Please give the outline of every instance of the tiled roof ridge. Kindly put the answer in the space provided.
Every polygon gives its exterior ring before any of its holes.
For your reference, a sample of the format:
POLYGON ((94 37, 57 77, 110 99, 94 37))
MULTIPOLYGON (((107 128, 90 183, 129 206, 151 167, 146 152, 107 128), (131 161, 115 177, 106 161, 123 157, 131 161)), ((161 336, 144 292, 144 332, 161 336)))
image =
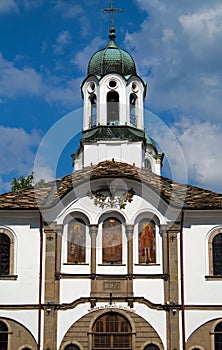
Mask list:
POLYGON ((87 181, 91 181, 98 178, 122 178, 131 179, 142 183, 149 186, 167 202, 173 205, 192 209, 205 208, 222 208, 222 194, 217 193, 194 186, 180 183, 166 177, 160 176, 145 169, 138 168, 130 164, 111 160, 105 160, 95 165, 89 166, 60 178, 44 184, 38 185, 29 189, 23 189, 15 192, 11 192, 0 195, 0 209, 37 209, 42 206, 46 208, 54 205, 75 187, 87 181))

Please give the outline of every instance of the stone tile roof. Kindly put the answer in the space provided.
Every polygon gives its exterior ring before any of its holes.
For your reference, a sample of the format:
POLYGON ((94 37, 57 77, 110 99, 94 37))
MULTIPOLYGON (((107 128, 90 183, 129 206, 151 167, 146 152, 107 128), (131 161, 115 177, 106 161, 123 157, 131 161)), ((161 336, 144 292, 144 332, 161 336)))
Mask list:
POLYGON ((28 189, 21 190, 0 195, 0 209, 37 209, 40 207, 50 207, 54 205, 70 191, 78 185, 100 178, 122 178, 131 179, 148 186, 158 194, 168 203, 177 207, 183 207, 189 209, 222 209, 222 194, 217 193, 197 187, 179 183, 167 178, 156 175, 149 171, 144 169, 139 169, 129 164, 111 161, 105 161, 96 165, 82 169, 64 177, 48 183, 28 189))

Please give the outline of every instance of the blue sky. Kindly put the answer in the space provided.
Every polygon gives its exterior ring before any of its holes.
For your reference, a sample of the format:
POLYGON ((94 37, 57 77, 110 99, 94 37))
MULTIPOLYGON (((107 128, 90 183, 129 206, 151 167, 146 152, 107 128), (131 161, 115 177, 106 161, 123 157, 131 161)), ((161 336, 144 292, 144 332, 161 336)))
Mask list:
MULTIPOLYGON (((117 43, 132 54, 136 62, 138 73, 149 84, 145 107, 159 117, 158 123, 148 118, 146 125, 147 132, 158 142, 168 162, 176 170, 171 172, 165 164, 163 168, 163 175, 172 175, 174 179, 183 182, 184 178, 180 164, 181 157, 176 148, 181 147, 187 174, 186 180, 191 184, 222 192, 222 162, 221 147, 222 125, 222 44, 222 0, 168 0, 166 5, 166 0, 115 0, 115 7, 124 8, 124 12, 115 16, 115 25, 117 32, 117 43), (170 130, 174 138, 169 137, 170 130)), ((72 111, 79 110, 82 106, 80 84, 86 76, 87 63, 94 52, 106 45, 109 26, 109 15, 101 13, 101 9, 109 7, 109 0, 0 0, 0 148, 0 192, 9 191, 12 178, 28 174, 32 171, 41 140, 59 125, 59 121, 72 111)), ((65 175, 72 172, 72 161, 70 154, 75 151, 76 141, 81 130, 81 113, 74 113, 73 124, 69 126, 69 130, 59 130, 57 137, 65 139, 68 131, 73 127, 74 141, 69 136, 63 146, 56 169, 52 169, 50 162, 41 168, 41 176, 47 180, 65 175)))

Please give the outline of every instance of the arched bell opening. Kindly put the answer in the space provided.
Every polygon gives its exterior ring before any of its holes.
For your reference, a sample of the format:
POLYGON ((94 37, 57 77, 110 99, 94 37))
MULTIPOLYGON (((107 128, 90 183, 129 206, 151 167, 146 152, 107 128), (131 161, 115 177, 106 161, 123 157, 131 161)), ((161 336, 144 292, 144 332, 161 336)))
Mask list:
POLYGON ((119 124, 119 94, 115 91, 109 91, 107 95, 107 125, 112 125, 119 124))

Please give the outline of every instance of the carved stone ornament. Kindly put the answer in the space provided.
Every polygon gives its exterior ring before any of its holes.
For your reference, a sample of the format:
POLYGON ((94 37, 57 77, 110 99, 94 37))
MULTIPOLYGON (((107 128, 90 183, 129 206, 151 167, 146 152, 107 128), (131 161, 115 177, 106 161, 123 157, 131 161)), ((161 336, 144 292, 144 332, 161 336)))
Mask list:
POLYGON ((133 189, 128 190, 119 188, 118 189, 114 187, 107 187, 94 191, 89 191, 87 195, 94 201, 94 205, 99 207, 103 209, 106 208, 114 208, 125 209, 127 203, 131 203, 133 199, 133 197, 135 193, 133 189))

